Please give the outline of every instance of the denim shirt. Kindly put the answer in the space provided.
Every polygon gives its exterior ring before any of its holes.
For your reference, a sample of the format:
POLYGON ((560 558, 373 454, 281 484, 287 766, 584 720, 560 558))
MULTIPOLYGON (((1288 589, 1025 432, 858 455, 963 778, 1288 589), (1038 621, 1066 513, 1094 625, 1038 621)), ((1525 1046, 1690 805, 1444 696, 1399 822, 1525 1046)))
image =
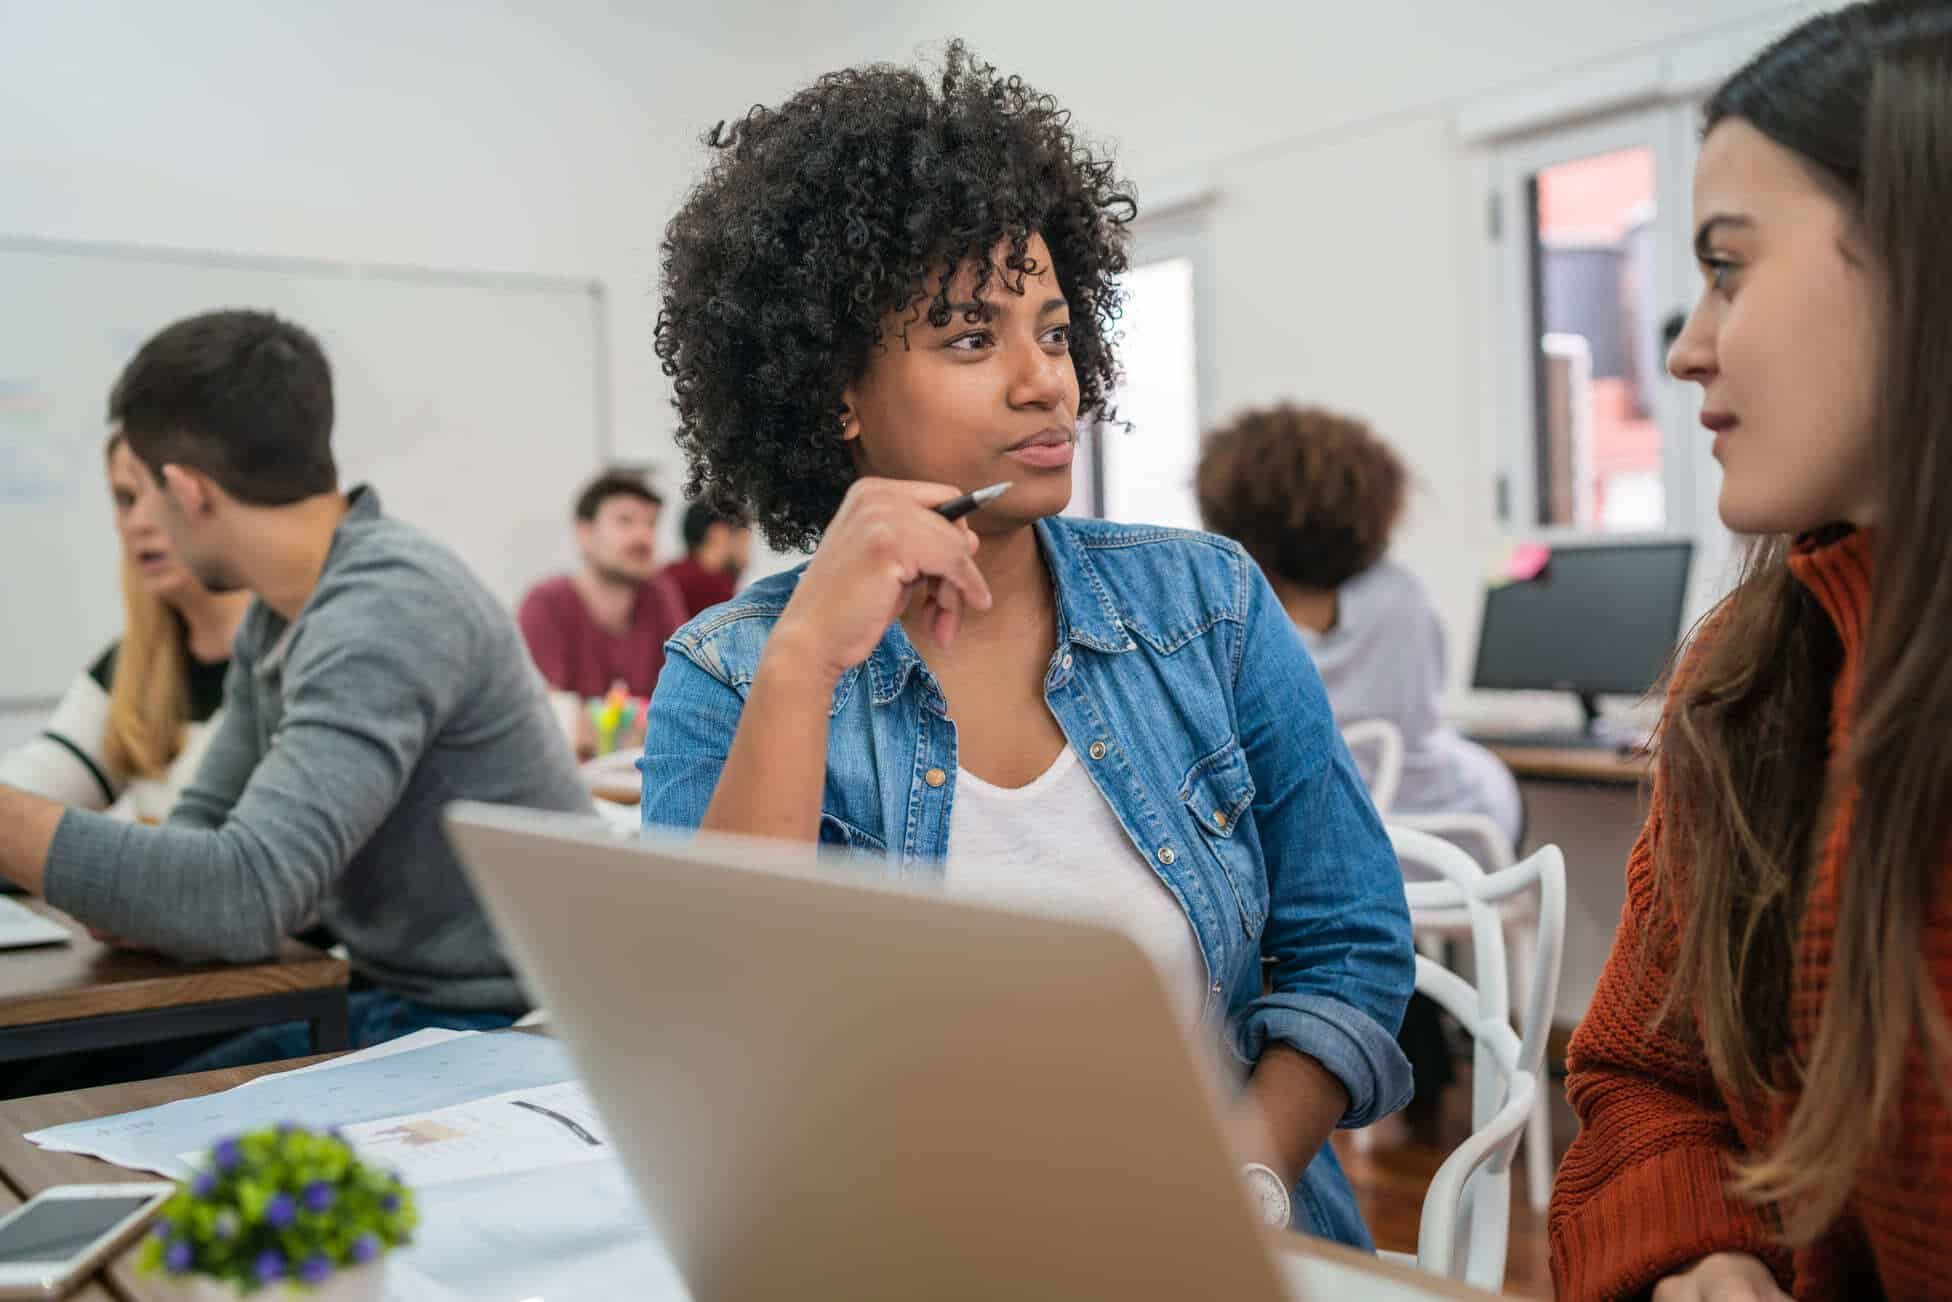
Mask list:
MULTIPOLYGON (((1411 1095, 1411 1068, 1393 1040, 1414 982, 1413 947, 1400 869, 1296 630, 1261 573, 1236 543, 1202 534, 1057 516, 1035 526, 1055 590, 1057 641, 1043 684, 1048 707, 1132 842, 1185 911, 1206 964, 1208 1017, 1224 1017, 1230 1043, 1244 1066, 1275 1041, 1315 1058, 1346 1087, 1352 1105, 1339 1124, 1358 1128, 1402 1107, 1411 1095)), ((943 874, 958 769, 957 731, 940 686, 897 622, 863 663, 844 673, 833 694, 820 840, 883 855, 899 874, 943 874)), ((712 798, 767 636, 800 580, 799 570, 771 577, 693 620, 671 640, 648 716, 642 811, 644 824, 695 829, 712 798)), ((1294 1191, 1298 1227, 1359 1247, 1371 1243, 1334 1153, 1324 1144, 1294 1191)))

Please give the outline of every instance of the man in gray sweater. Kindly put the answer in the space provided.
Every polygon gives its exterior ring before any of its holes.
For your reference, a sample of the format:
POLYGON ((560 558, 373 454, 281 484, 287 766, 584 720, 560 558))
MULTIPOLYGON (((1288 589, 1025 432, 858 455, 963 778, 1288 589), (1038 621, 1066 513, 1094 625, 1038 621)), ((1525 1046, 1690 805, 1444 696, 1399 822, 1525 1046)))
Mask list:
MULTIPOLYGON (((592 806, 514 623, 456 555, 411 527, 385 517, 372 489, 340 494, 330 444, 332 401, 329 365, 309 333, 265 313, 226 310, 172 324, 143 346, 116 384, 109 410, 143 467, 138 512, 154 512, 195 575, 213 590, 250 590, 256 597, 238 634, 226 687, 224 718, 197 776, 165 826, 141 827, 62 807, 0 785, 0 874, 122 943, 185 959, 247 961, 273 955, 285 937, 319 919, 347 946, 355 969, 352 1036, 357 1046, 423 1027, 505 1025, 527 1002, 438 824, 443 805, 461 798, 584 812, 592 806)), ((256 1035, 258 1052, 303 1051, 303 1038, 256 1035)))

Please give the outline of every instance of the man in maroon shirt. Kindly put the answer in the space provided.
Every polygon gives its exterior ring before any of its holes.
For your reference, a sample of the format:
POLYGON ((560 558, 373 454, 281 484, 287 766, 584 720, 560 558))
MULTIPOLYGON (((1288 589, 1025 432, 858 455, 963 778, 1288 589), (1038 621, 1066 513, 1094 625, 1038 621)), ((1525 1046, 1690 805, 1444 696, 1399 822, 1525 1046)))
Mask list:
POLYGON ((679 589, 688 619, 713 606, 729 601, 736 592, 737 580, 750 560, 751 530, 747 520, 722 515, 701 500, 687 507, 681 529, 688 555, 663 571, 679 589))
POLYGON ((620 682, 632 696, 649 697, 664 662, 664 643, 688 618, 676 585, 655 571, 655 542, 662 501, 638 472, 612 469, 598 476, 582 493, 575 506, 575 533, 584 564, 578 572, 545 580, 532 589, 521 604, 517 619, 534 661, 551 687, 589 698, 602 696, 620 682))

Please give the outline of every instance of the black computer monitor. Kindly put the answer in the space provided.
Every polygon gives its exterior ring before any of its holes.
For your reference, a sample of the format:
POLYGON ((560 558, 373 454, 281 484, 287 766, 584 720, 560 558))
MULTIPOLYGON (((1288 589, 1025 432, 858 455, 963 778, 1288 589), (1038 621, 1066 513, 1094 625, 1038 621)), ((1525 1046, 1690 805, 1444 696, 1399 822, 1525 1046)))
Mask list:
POLYGON ((1600 694, 1643 694, 1656 684, 1681 634, 1693 544, 1685 541, 1554 547, 1548 564, 1535 579, 1489 588, 1485 598, 1472 685, 1486 689, 1570 691, 1579 696, 1588 735, 1594 731, 1600 694))

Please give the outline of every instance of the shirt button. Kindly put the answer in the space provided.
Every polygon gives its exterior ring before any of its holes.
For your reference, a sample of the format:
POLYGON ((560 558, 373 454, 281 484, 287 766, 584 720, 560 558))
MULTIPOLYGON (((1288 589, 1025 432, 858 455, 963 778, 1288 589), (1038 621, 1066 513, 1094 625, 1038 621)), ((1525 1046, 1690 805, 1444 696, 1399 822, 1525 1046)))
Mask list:
POLYGON ((1068 670, 1072 667, 1073 661, 1072 657, 1068 653, 1062 658, 1061 665, 1062 668, 1068 670))
POLYGON ((1095 741, 1088 747, 1088 754, 1092 760, 1103 760, 1108 752, 1108 748, 1103 741, 1095 741))
POLYGON ((1163 865, 1170 866, 1176 861, 1175 851, 1169 846, 1159 848, 1157 852, 1158 861, 1163 865))
POLYGON ((1215 810, 1212 815, 1212 822, 1216 828, 1223 830, 1228 826, 1228 819, 1226 815, 1223 811, 1215 810))
POLYGON ((941 768, 931 768, 924 774, 924 780, 930 788, 940 788, 946 783, 946 774, 941 768))

